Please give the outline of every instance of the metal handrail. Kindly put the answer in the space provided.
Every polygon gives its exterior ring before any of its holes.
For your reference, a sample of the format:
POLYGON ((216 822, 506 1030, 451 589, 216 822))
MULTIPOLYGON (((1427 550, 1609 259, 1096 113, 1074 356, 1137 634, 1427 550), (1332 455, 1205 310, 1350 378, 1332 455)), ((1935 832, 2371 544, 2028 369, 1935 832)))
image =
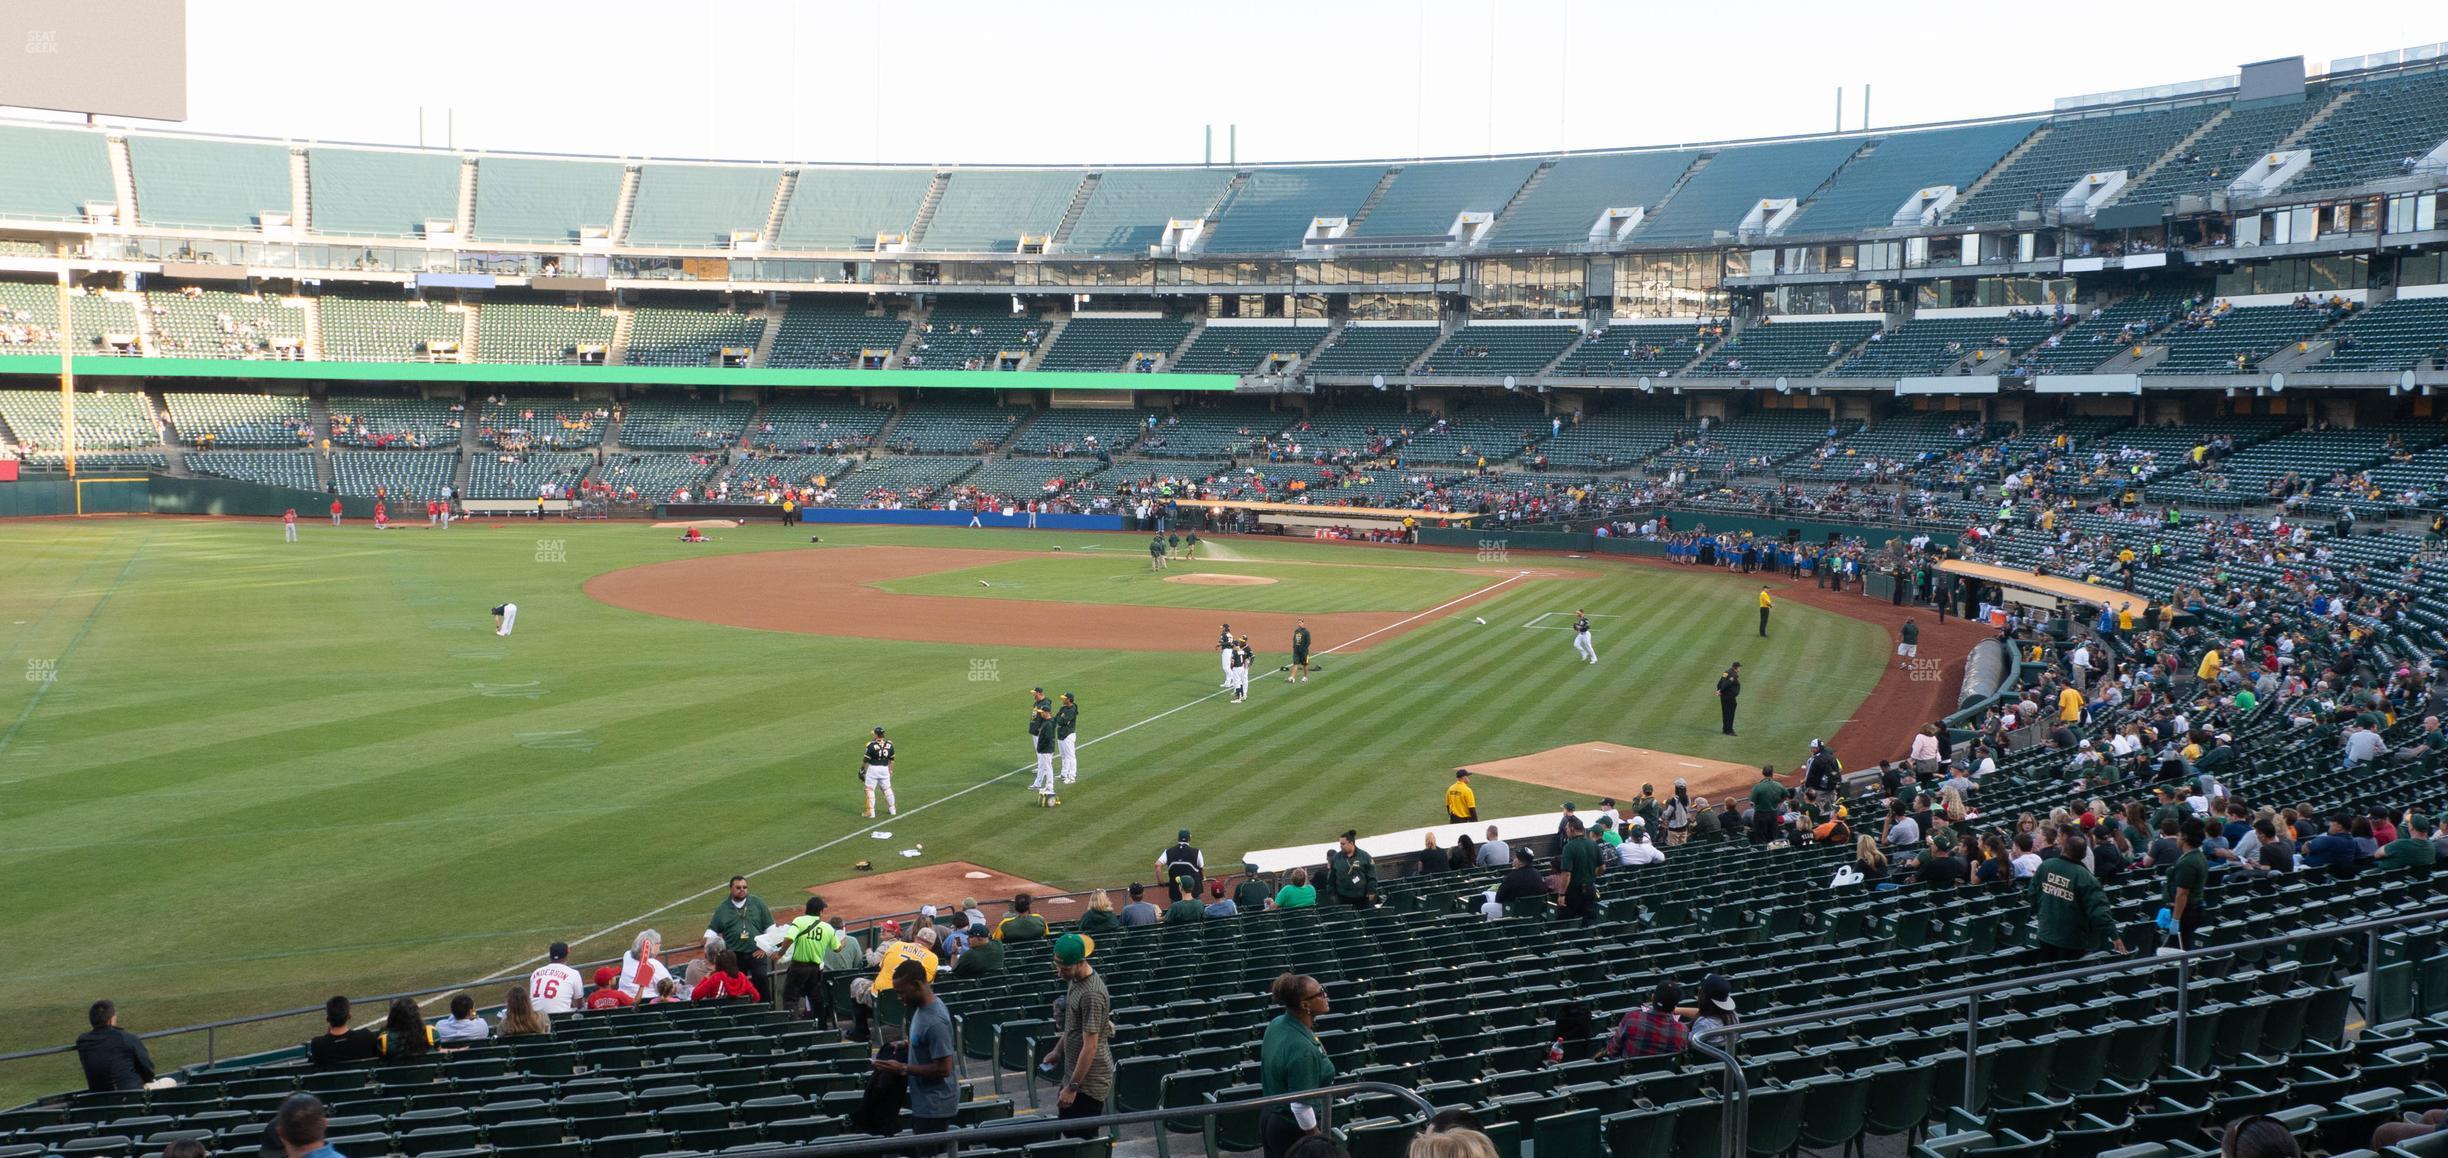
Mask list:
POLYGON ((2173 1057, 2185 1058, 2194 960, 2233 953, 2366 933, 2366 993, 2375 995, 2381 933, 2399 927, 2448 921, 2448 908, 2363 920, 2187 951, 2154 953, 2031 975, 1846 1006, 1843 1010, 1789 1014, 1753 1022, 1713 1027, 1691 1034, 1690 1046, 1723 1066, 1727 1077, 1723 1128, 1726 1158, 1741 1158, 1747 1151, 1749 1083, 1736 1055, 1743 1033, 1775 1031, 1847 1017, 1963 1000, 1966 1008, 1964 1101, 1968 1105, 1976 1099, 1979 999, 1989 992, 2172 967, 2178 972, 2173 1057))
POLYGON ((1320 1130, 1332 1129, 1331 1099, 1355 1094, 1385 1094, 1406 1100, 1423 1120, 1433 1116, 1436 1109, 1410 1088, 1383 1082, 1363 1081, 1328 1086, 1310 1090, 1192 1106, 1114 1113, 1071 1119, 1044 1118, 954 1129, 943 1134, 918 1137, 899 1135, 804 1146, 776 1147, 762 1153, 773 1158, 925 1152, 939 1153, 956 1158, 963 1146, 990 1148, 999 1143, 1098 1130, 1117 1137, 1122 1127, 1187 1119, 1212 1120, 1223 1115, 1302 1101, 1318 1102, 1320 1130))

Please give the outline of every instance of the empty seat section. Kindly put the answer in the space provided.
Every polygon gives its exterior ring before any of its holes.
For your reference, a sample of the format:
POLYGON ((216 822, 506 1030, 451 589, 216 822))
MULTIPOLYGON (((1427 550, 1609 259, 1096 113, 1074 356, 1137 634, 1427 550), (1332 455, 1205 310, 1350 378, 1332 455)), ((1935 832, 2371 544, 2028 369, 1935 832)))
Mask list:
POLYGON ((1035 351, 1047 327, 1045 320, 1032 313, 1014 314, 1000 297, 981 301, 959 300, 939 303, 919 326, 917 345, 908 362, 909 368, 956 370, 1018 369, 1028 354, 1035 351))
MULTIPOLYGON (((1215 460, 1247 456, 1254 444, 1285 429, 1295 416, 1289 413, 1227 404, 1189 404, 1159 418, 1157 424, 1143 435, 1135 451, 1142 456, 1172 459, 1215 460)), ((1165 470, 1188 469, 1167 465, 1165 470)))
POLYGON ((2305 369, 2312 371, 2397 371, 2422 368, 2448 368, 2448 297, 2401 298, 2363 310, 2339 325, 2330 335, 2332 343, 2328 357, 2305 369))
POLYGON ((837 368, 862 366, 866 358, 887 359, 902 345, 911 324, 901 317, 869 314, 862 303, 801 297, 790 302, 783 313, 766 365, 773 367, 837 368))
POLYGON ((554 303, 498 299, 486 301, 478 312, 478 349, 481 361, 493 363, 566 364, 609 353, 618 322, 612 310, 596 306, 570 306, 554 303))
POLYGON ((1766 473, 1780 463, 1827 440, 1851 432, 1857 423, 1838 423, 1828 410, 1762 410, 1711 424, 1705 432, 1694 425, 1681 431, 1679 439, 1655 455, 1658 464, 1722 473, 1766 473))
POLYGON ((381 449, 400 448, 413 449, 460 444, 464 405, 443 400, 399 397, 334 395, 326 398, 331 440, 335 445, 381 449))
POLYGON ((1895 377, 1951 374, 2004 374, 2017 355, 2044 340, 2056 327, 2050 317, 2028 315, 2021 317, 2000 316, 1916 318, 1875 337, 1856 354, 1829 372, 1834 377, 1895 377))
POLYGON ((1161 245, 1167 225, 1174 220, 1200 220, 1207 216, 1231 179, 1231 170, 1218 168, 1192 169, 1115 169, 1102 172, 1061 248, 1064 253, 1107 253, 1145 256, 1151 246, 1161 245))
POLYGON ((82 221, 87 204, 114 204, 116 194, 104 135, 96 132, 0 125, 0 216, 37 221, 82 221))
POLYGON ((1696 150, 1608 155, 1578 155, 1561 158, 1492 226, 1487 238, 1492 245, 1529 247, 1586 244, 1605 212, 1612 208, 1648 210, 1658 204, 1700 155, 1696 150))
POLYGON ((802 167, 778 229, 777 247, 788 250, 843 250, 872 252, 880 235, 906 236, 913 225, 935 175, 927 169, 867 169, 802 167))
POLYGON ((457 222, 462 162, 454 153, 314 148, 308 150, 312 232, 320 235, 353 236, 422 237, 429 221, 457 222))
POLYGON ((1414 433, 1404 443, 1399 453, 1406 462, 1475 465, 1481 458, 1492 464, 1505 462, 1549 436, 1551 419, 1540 404, 1526 400, 1504 397, 1461 401, 1449 408, 1441 423, 1432 419, 1420 423, 1415 415, 1414 433))
POLYGON ((1205 252, 1219 253, 1288 251, 1298 249, 1314 218, 1351 216, 1359 210, 1384 174, 1384 167, 1363 165, 1253 170, 1246 174, 1240 186, 1229 194, 1202 247, 1205 252))
POLYGON ((254 231, 266 215, 293 216, 289 147, 283 145, 130 134, 127 143, 139 220, 150 226, 254 231))
POLYGON ((1159 368, 1188 335, 1194 323, 1181 319, 1164 317, 1074 315, 1040 357, 1035 368, 1043 370, 1096 371, 1150 371, 1159 368))
POLYGON ((859 463, 849 476, 834 483, 834 488, 847 505, 889 501, 916 503, 925 501, 977 468, 981 460, 971 457, 938 457, 876 456, 859 463))
POLYGON ((230 478, 262 485, 305 491, 319 490, 315 457, 311 452, 283 452, 207 451, 186 453, 183 460, 189 472, 230 478))
POLYGON ((675 298, 657 304, 634 307, 631 334, 623 364, 645 366, 712 366, 728 351, 737 351, 742 363, 760 342, 767 322, 762 313, 718 308, 715 304, 675 298))
POLYGON ((1535 160, 1518 159, 1416 164, 1402 167, 1366 218, 1353 227, 1352 236, 1375 238, 1410 237, 1447 237, 1461 212, 1481 212, 1493 215, 1504 209, 1538 167, 1535 160))
POLYGON ((1752 325, 1725 340, 1710 356, 1686 373, 1698 377, 1744 377, 1811 376, 1867 339, 1881 327, 1878 321, 1813 322, 1801 321, 1782 321, 1752 325))
POLYGON ((1678 406, 1633 404, 1586 411, 1568 418, 1560 431, 1542 443, 1537 450, 1548 458, 1550 469, 1610 471, 1636 466, 1674 441, 1678 433, 1690 429, 1694 423, 1678 406))
POLYGON ((2133 294, 2049 337, 2022 359, 2017 366, 2025 373, 2078 374, 2088 372, 2133 348, 2141 339, 2183 317, 2187 302, 2206 292, 2207 286, 2181 285, 2158 287, 2133 294))
POLYGON ((787 453, 841 452, 869 447, 893 412, 889 407, 869 406, 847 396, 821 397, 779 397, 769 402, 746 434, 746 444, 787 453))
POLYGON ((597 404, 575 402, 562 395, 524 397, 506 393, 486 402, 481 411, 477 433, 479 441, 487 446, 516 451, 531 449, 567 449, 596 446, 601 442, 605 419, 597 404))
MULTIPOLYGON (((785 486, 813 486, 820 483, 829 488, 841 485, 840 479, 857 469, 858 460, 840 455, 821 454, 761 453, 754 457, 742 459, 727 470, 718 473, 715 482, 737 491, 777 490, 785 486)), ((837 505, 860 505, 847 499, 846 495, 837 505)))
POLYGON ((259 394, 165 391, 164 400, 173 429, 181 440, 193 447, 293 448, 313 445, 318 435, 308 400, 302 397, 259 394))
POLYGON ((2167 347, 2167 357, 2143 371, 2149 375, 2243 373, 2268 356, 2305 339, 2329 324, 2332 315, 2323 308, 2290 305, 2220 309, 2214 307, 2201 318, 2181 321, 2161 334, 2158 340, 2167 347))
POLYGON ((1635 242, 1646 244, 1679 241, 1705 242, 1721 233, 1734 234, 1751 208, 1764 198, 1805 198, 1863 144, 1858 138, 1839 139, 1736 147, 1719 151, 1688 177, 1674 195, 1632 235, 1635 242))
MULTIPOLYGON (((2316 86, 2308 99, 2258 107, 2229 109, 2226 117, 2165 162, 2150 177, 2130 185, 2117 196, 2119 206, 2167 205, 2180 196, 2221 193, 2322 106, 2326 98, 2316 86)), ((2142 169, 2132 170, 2138 178, 2142 169)))
POLYGON ((715 165, 641 164, 626 241, 637 246, 681 248, 727 248, 735 233, 761 234, 770 215, 780 175, 779 168, 715 165))
POLYGON ((437 301, 378 298, 328 293, 316 301, 320 320, 321 358, 334 361, 375 362, 459 361, 464 353, 447 352, 463 342, 466 314, 461 310, 437 301))
MULTIPOLYGON (((372 451, 335 451, 332 455, 333 486, 339 494, 355 497, 374 497, 379 493, 395 501, 421 500, 438 496, 443 488, 452 482, 458 462, 458 452, 372 451)), ((403 518, 406 512, 394 507, 393 516, 403 518)))
POLYGON ((582 452, 485 452, 475 454, 470 462, 468 497, 476 499, 534 499, 549 489, 549 498, 567 497, 594 464, 594 455, 582 452))
POLYGON ((1330 330, 1325 321, 1305 325, 1288 322, 1222 323, 1212 318, 1171 368, 1181 372, 1251 374, 1264 369, 1278 357, 1296 365, 1306 359, 1330 330))
MULTIPOLYGON (((57 354, 60 328, 60 295, 56 285, 0 281, 0 353, 57 354)), ((123 296, 77 289, 69 294, 71 351, 79 357, 139 354, 136 308, 123 296)))
POLYGON ((2436 70, 2407 76, 2378 79, 2356 85, 2350 98, 2296 145, 2312 154, 2308 167, 2285 186, 2289 193, 2314 191, 2404 175, 2406 158, 2422 159, 2448 138, 2448 74, 2436 70))
POLYGON ((2119 170, 2136 175, 2194 130, 2216 110, 2204 105, 2152 112, 2123 113, 2049 121, 2046 132, 2021 155, 1949 211, 1946 221, 1956 226, 2012 222, 2022 211, 2054 212, 2061 197, 2079 180, 2090 173, 2119 170))
POLYGON ((905 406, 884 448, 895 453, 976 454, 1000 447, 1027 412, 1022 409, 963 399, 933 397, 920 399, 905 406))
POLYGON ((1714 323, 1618 321, 1595 329, 1551 373, 1567 377, 1615 377, 1666 376, 1689 364, 1716 339, 1714 323))
POLYGON ((1309 369, 1318 374, 1402 374, 1437 341, 1441 331, 1434 323, 1350 323, 1312 359, 1309 369))
POLYGON ((959 170, 951 173, 924 234, 917 241, 917 248, 930 251, 1016 253, 1023 237, 1050 238, 1059 226, 1085 173, 1078 170, 959 170))
POLYGON ((1058 406, 1039 413, 1010 445, 1014 453, 1040 455, 1092 456, 1125 452, 1142 431, 1151 412, 1136 408, 1058 406))
POLYGON ((1545 324, 1473 323, 1457 328, 1420 368, 1424 375, 1535 375, 1581 337, 1582 328, 1573 324, 1545 324))
POLYGON ((649 501, 665 501, 682 488, 698 491, 717 468, 716 462, 708 456, 682 453, 632 453, 609 455, 598 471, 597 480, 611 488, 615 494, 625 500, 632 489, 639 498, 649 501))
POLYGON ((579 241, 591 229, 610 231, 626 169, 618 163, 486 156, 478 164, 473 236, 479 240, 547 244, 567 244, 579 241))
POLYGON ((182 291, 155 291, 145 296, 152 322, 155 356, 191 358, 304 358, 307 300, 274 294, 245 295, 219 290, 192 288, 182 291))
POLYGON ((1855 158, 1843 167, 1820 193, 1797 211, 1780 235, 1797 237, 1830 235, 1893 227, 1895 216, 1921 189, 1943 184, 1965 189, 2036 128, 2036 122, 2022 121, 1895 134, 1877 138, 1870 155, 1855 158))
MULTIPOLYGON (((74 401, 74 421, 80 468, 108 464, 159 465, 159 427, 149 401, 141 393, 77 391, 74 401), (115 455, 111 452, 140 452, 132 455, 115 455)), ((66 442, 60 391, 56 390, 0 390, 0 417, 16 440, 24 458, 41 465, 55 465, 64 462, 66 442)))
POLYGON ((717 450, 737 443, 754 407, 753 403, 703 398, 672 398, 651 396, 631 398, 622 410, 619 434, 621 444, 629 447, 672 450, 717 450))
POLYGON ((1013 502, 1024 502, 1080 490, 1084 481, 1104 470, 1103 465, 1093 459, 1006 458, 987 462, 958 482, 961 490, 1013 502))

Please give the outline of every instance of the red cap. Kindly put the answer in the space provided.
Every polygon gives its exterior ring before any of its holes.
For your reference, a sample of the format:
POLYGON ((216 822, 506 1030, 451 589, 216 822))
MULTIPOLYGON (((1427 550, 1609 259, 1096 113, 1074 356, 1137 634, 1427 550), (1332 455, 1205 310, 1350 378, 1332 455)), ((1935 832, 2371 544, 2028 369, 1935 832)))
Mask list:
POLYGON ((617 968, 610 966, 602 966, 597 969, 594 975, 594 982, 599 987, 609 987, 618 976, 617 968))

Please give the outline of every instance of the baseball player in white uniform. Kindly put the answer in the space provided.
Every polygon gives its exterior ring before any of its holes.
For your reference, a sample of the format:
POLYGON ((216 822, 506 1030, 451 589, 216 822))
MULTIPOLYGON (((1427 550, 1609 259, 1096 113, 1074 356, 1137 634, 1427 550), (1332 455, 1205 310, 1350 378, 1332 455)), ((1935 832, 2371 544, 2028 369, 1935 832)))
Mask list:
POLYGON ((1228 689, 1233 686, 1233 654, 1235 650, 1235 639, 1228 623, 1221 625, 1218 643, 1220 663, 1224 681, 1218 687, 1228 689))
POLYGON ((1057 752, 1060 768, 1060 781, 1064 784, 1075 783, 1077 779, 1076 734, 1078 710, 1073 694, 1065 691, 1060 698, 1060 705, 1055 711, 1053 720, 1057 733, 1057 752))
POLYGON ((1246 700, 1249 687, 1249 664, 1253 656, 1246 648, 1246 641, 1236 641, 1236 645, 1226 653, 1227 675, 1227 685, 1231 691, 1231 702, 1238 704, 1246 700))
POLYGON ((1585 611, 1577 609, 1574 627, 1573 645, 1577 653, 1592 665, 1598 661, 1591 635, 1589 618, 1585 611))
POLYGON ((894 745, 886 736, 884 727, 877 726, 872 729, 872 738, 864 750, 861 775, 866 797, 865 817, 873 819, 877 790, 882 789, 889 815, 897 815, 897 805, 892 782, 892 768, 895 757, 894 745))
POLYGON ((516 603, 505 603, 491 610, 496 623, 496 636, 509 636, 513 631, 518 611, 516 603))
POLYGON ((549 947, 549 962, 533 971, 530 977, 530 997, 538 1013, 548 1014, 566 1014, 574 1009, 583 989, 582 977, 567 962, 569 948, 566 943, 556 942, 549 947))

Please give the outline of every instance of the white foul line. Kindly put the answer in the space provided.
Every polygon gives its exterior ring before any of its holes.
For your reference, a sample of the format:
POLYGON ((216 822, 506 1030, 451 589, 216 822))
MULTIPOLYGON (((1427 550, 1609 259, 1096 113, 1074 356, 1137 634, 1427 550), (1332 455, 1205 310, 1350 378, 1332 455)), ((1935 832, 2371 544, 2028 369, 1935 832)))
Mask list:
MULTIPOLYGON (((1326 655, 1497 590, 1530 574, 1524 571, 1425 611, 1421 611, 1317 653, 1326 655)), ((567 942, 573 948, 616 932, 728 888, 726 881, 567 942)), ((899 818, 895 816, 848 833, 782 859, 745 875, 753 877, 774 871, 865 834, 899 818)), ((1082 749, 1153 723, 1225 694, 1220 689, 1077 745, 1082 749)), ((1034 762, 913 807, 911 815, 954 800, 1026 772, 1035 772, 1034 762)), ((545 955, 537 954, 479 980, 489 979, 545 961, 545 955)), ((444 999, 439 994, 422 1003, 428 1005, 444 999)))

